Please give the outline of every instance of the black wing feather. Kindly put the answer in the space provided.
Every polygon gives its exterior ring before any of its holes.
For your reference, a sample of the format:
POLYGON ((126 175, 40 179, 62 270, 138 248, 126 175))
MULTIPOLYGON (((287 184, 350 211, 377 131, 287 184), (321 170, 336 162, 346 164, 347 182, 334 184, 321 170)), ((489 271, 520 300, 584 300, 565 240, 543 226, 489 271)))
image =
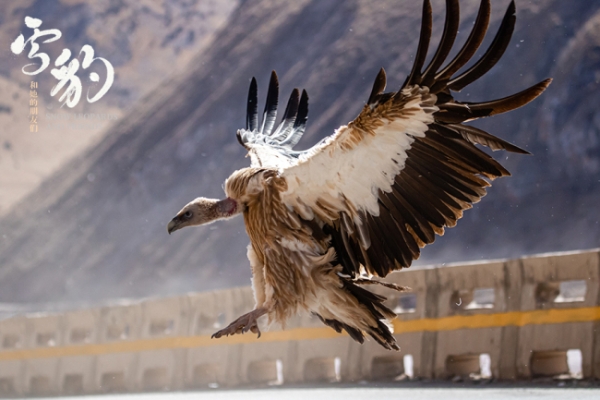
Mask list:
POLYGON ((370 106, 375 104, 378 98, 383 92, 386 86, 386 74, 384 68, 381 68, 375 80, 371 93, 367 102, 370 106))
MULTIPOLYGON (((468 62, 480 46, 485 36, 489 23, 491 11, 491 7, 490 0, 482 0, 480 6, 472 31, 461 49, 452 61, 445 67, 435 75, 435 80, 441 85, 446 85, 448 79, 468 62)), ((432 88, 433 92, 439 92, 437 91, 432 88)))
POLYGON ((430 86, 434 79, 436 72, 445 60, 452 48, 458 32, 460 17, 459 0, 446 0, 446 17, 445 24, 440 44, 429 65, 423 73, 423 76, 420 84, 424 86, 430 86))
POLYGON ((253 76, 250 86, 248 94, 247 107, 246 130, 250 131, 254 131, 258 126, 258 104, 257 85, 257 81, 253 76))
POLYGON ((292 151, 293 147, 298 143, 304 133, 308 116, 308 95, 304 89, 300 95, 298 89, 293 90, 288 101, 283 118, 279 126, 274 129, 277 114, 279 87, 277 75, 274 70, 271 75, 262 123, 259 130, 258 124, 257 89, 256 79, 252 79, 249 90, 247 106, 246 129, 238 131, 236 136, 240 144, 249 150, 252 145, 261 145, 275 148, 284 156, 291 160, 296 158, 301 153, 292 151))
POLYGON ((270 135, 276 119, 278 103, 279 84, 276 72, 272 70, 267 96, 263 117, 262 126, 260 132, 264 135, 270 135))
POLYGON ((407 78, 403 86, 407 86, 419 83, 421 78, 421 70, 425 62, 427 54, 432 31, 432 10, 430 0, 425 0, 423 4, 422 18, 422 22, 418 47, 413 66, 410 74, 407 78))
POLYGON ((516 18, 516 9, 514 1, 511 1, 503 19, 500 27, 491 45, 481 59, 465 72, 457 77, 452 79, 448 83, 448 88, 455 91, 459 91, 485 74, 494 66, 504 53, 510 41, 515 26, 516 18))
POLYGON ((291 131, 295 122, 296 116, 298 111, 299 101, 299 93, 298 89, 294 89, 291 94, 287 104, 283 119, 281 123, 274 133, 273 132, 272 138, 275 139, 282 137, 287 138, 291 131))

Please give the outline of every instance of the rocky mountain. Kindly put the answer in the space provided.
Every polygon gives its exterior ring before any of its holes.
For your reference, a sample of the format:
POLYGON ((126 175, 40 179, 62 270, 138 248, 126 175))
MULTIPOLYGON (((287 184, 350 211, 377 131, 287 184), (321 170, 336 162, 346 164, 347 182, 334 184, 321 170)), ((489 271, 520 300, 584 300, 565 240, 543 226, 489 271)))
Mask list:
MULTIPOLYGON (((0 302, 102 301, 110 298, 163 295, 249 284, 250 271, 245 256, 247 239, 241 218, 167 235, 166 223, 186 203, 197 196, 222 197, 222 182, 233 170, 248 165, 244 150, 235 139, 235 131, 244 124, 247 87, 253 75, 259 80, 259 98, 263 101, 271 69, 277 70, 284 96, 295 86, 307 89, 311 100, 307 133, 298 146, 305 149, 357 115, 368 96, 375 75, 382 66, 386 68, 389 88, 401 85, 413 61, 420 23, 421 2, 405 1, 266 0, 240 3, 209 45, 192 59, 185 69, 163 81, 153 80, 154 90, 137 102, 105 135, 103 141, 47 179, 38 190, 0 219, 0 302)), ((514 175, 495 182, 487 197, 433 245, 426 248, 418 264, 517 256, 521 254, 597 246, 600 236, 600 179, 600 118, 596 108, 600 78, 600 2, 547 0, 517 1, 517 28, 503 60, 483 78, 458 94, 459 100, 485 100, 512 94, 549 76, 556 79, 542 98, 515 112, 481 121, 477 125, 532 152, 533 156, 494 153, 514 175)), ((478 9, 478 1, 463 0, 459 43, 465 40, 478 9)), ((483 46, 490 43, 508 2, 494 0, 492 29, 483 46)), ((433 1, 435 34, 433 44, 439 39, 444 16, 443 0, 433 1)))
POLYGON ((90 2, 85 0, 8 0, 0 2, 0 186, 0 216, 70 159, 101 140, 112 120, 124 117, 133 105, 167 77, 182 69, 211 42, 215 31, 225 23, 230 13, 238 5, 238 0, 196 0, 174 1, 152 0, 102 0, 90 2), (93 69, 100 75, 102 85, 107 71, 96 62, 85 72, 81 67, 76 74, 83 82, 83 97, 74 108, 62 107, 59 98, 63 91, 51 97, 51 91, 58 81, 50 72, 54 65, 33 76, 23 74, 22 67, 31 62, 26 55, 30 49, 17 56, 10 49, 10 44, 22 33, 26 41, 35 33, 23 23, 26 17, 42 20, 39 30, 58 30, 61 34, 60 40, 44 44, 48 36, 37 39, 40 53, 46 54, 52 62, 67 48, 76 58, 83 45, 91 45, 96 57, 106 58, 115 69, 115 80, 110 89, 101 100, 92 104, 84 100, 88 89, 94 93, 100 88, 90 84, 86 73, 93 69), (30 131, 28 122, 29 106, 29 90, 31 81, 37 82, 39 98, 38 131, 30 131), (108 119, 64 119, 86 113, 109 115, 108 119))

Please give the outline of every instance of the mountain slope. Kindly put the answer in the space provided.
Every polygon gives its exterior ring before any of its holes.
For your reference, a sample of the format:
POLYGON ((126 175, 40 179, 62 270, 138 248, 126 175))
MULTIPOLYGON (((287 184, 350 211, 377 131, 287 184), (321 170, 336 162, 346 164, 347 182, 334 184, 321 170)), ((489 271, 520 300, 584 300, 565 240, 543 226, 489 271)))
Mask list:
MULTIPOLYGON (((0 221, 0 301, 14 302, 65 301, 94 301, 108 298, 174 294, 192 290, 206 290, 249 283, 250 272, 245 256, 247 239, 241 218, 167 236, 166 223, 186 203, 197 196, 222 197, 222 181, 234 170, 249 164, 235 138, 235 130, 244 125, 245 99, 250 77, 257 76, 262 103, 271 69, 277 69, 284 97, 296 86, 307 88, 310 98, 308 131, 298 147, 306 148, 356 116, 366 100, 378 69, 385 66, 390 86, 399 86, 408 72, 417 43, 421 8, 419 2, 402 2, 395 7, 388 2, 303 0, 294 2, 266 1, 241 3, 211 46, 195 58, 186 72, 161 84, 114 125, 99 145, 52 176, 39 189, 0 221)), ((496 181, 487 196, 439 241, 425 249, 422 262, 446 262, 467 259, 516 256, 522 253, 592 246, 600 239, 599 210, 591 206, 600 192, 594 170, 580 169, 576 180, 566 180, 561 164, 572 163, 564 153, 548 151, 547 141, 555 139, 563 123, 547 117, 548 110, 558 102, 562 113, 576 112, 563 90, 572 84, 572 75, 561 76, 539 100, 515 112, 484 121, 479 126, 536 154, 532 157, 499 154, 514 177, 496 181)), ((598 60, 584 60, 590 53, 578 48, 595 45, 582 33, 600 7, 594 2, 535 1, 517 5, 517 30, 503 60, 487 76, 458 95, 462 99, 484 100, 508 95, 556 73, 556 61, 561 53, 578 55, 584 68, 598 69, 598 60)), ((464 41, 477 11, 477 1, 461 1, 463 19, 458 43, 464 41)), ((494 2, 492 29, 482 48, 490 42, 508 1, 494 2)), ((436 44, 444 19, 443 1, 434 1, 436 44)), ((584 118, 595 120, 588 111, 584 118)))

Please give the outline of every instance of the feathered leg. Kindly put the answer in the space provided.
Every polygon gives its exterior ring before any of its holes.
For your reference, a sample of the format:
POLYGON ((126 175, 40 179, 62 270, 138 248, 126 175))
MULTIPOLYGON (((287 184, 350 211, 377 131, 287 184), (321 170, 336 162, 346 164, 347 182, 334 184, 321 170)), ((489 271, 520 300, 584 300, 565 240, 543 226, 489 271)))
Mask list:
POLYGON ((252 270, 252 286, 256 304, 254 310, 239 317, 225 328, 213 334, 211 338, 218 338, 231 335, 245 333, 249 331, 256 333, 260 338, 261 334, 257 321, 261 317, 269 312, 270 308, 265 306, 266 297, 265 290, 264 265, 260 260, 250 243, 247 249, 247 254, 252 270))
POLYGON ((331 327, 338 332, 345 330, 356 342, 363 343, 365 334, 370 336, 386 349, 395 350, 400 350, 393 335, 393 330, 390 320, 396 317, 395 313, 383 304, 386 298, 371 292, 359 286, 351 280, 338 276, 339 267, 321 269, 320 283, 316 295, 315 301, 309 307, 312 312, 319 317, 324 324, 331 327))

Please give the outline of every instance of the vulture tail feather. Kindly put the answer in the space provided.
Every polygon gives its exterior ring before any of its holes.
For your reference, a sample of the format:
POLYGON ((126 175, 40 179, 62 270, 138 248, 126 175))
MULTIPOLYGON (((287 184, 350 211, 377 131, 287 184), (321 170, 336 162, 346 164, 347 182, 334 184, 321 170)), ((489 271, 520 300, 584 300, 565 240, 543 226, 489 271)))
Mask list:
POLYGON ((358 342, 362 344, 364 343, 364 335, 359 329, 352 327, 337 320, 331 319, 326 319, 316 313, 312 313, 315 315, 326 325, 332 328, 337 332, 341 334, 344 329, 348 333, 351 338, 358 342))
MULTIPOLYGON (((369 334, 372 338, 385 348, 389 350, 400 350, 393 335, 393 331, 385 319, 392 319, 396 317, 395 313, 383 304, 386 298, 373 293, 357 285, 346 279, 342 279, 344 289, 354 296, 361 305, 366 308, 376 322, 376 327, 371 324, 367 324, 367 328, 365 333, 369 334)), ((355 326, 350 329, 358 330, 355 326)), ((347 332, 354 338, 350 331, 347 332)))

